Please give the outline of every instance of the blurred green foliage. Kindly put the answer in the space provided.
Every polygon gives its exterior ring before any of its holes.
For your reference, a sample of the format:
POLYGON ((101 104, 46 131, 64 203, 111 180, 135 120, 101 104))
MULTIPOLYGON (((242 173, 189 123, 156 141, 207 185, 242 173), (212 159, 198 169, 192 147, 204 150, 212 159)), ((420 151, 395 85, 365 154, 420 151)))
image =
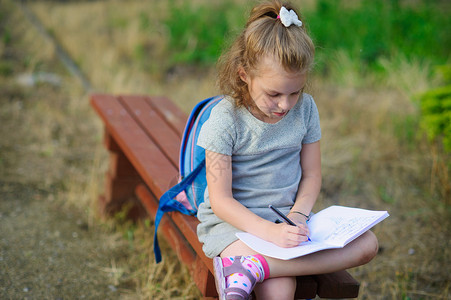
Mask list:
POLYGON ((169 44, 171 59, 171 63, 206 64, 211 64, 215 63, 222 51, 227 36, 234 32, 237 27, 242 27, 244 23, 243 6, 228 1, 212 2, 207 6, 204 4, 194 4, 190 1, 186 1, 178 2, 172 1, 170 6, 169 16, 165 22, 169 32, 169 44))
POLYGON ((446 4, 441 1, 430 1, 426 0, 416 1, 415 5, 402 3, 408 1, 394 0, 363 0, 357 5, 350 6, 349 1, 335 0, 318 0, 316 12, 305 12, 311 33, 318 48, 318 59, 317 70, 322 73, 327 72, 329 62, 328 58, 337 50, 344 50, 351 57, 359 61, 363 71, 377 71, 381 69, 377 61, 381 58, 393 58, 400 55, 410 59, 426 59, 434 63, 443 64, 450 58, 451 40, 451 18, 449 18, 449 11, 445 11, 446 4))
POLYGON ((11 60, 2 59, 4 56, 6 46, 7 48, 11 43, 12 41, 11 32, 7 25, 6 27, 5 16, 6 12, 4 11, 0 11, 0 76, 8 76, 13 73, 14 62, 10 61, 11 60))
POLYGON ((417 115, 412 115, 408 114, 408 115, 401 117, 398 115, 393 115, 392 120, 393 132, 397 138, 403 145, 407 147, 411 150, 417 147, 419 122, 419 119, 417 115))
MULTIPOLYGON (((343 51, 358 62, 362 72, 369 71, 379 71, 383 69, 377 62, 382 58, 393 58, 400 55, 409 59, 428 59, 434 64, 445 64, 450 57, 451 41, 451 20, 444 1, 436 0, 419 0, 412 4, 407 4, 400 0, 364 0, 358 1, 330 0, 318 0, 314 10, 302 10, 307 25, 317 47, 317 59, 316 70, 325 76, 336 51, 343 51)), ((248 11, 244 4, 238 5, 230 1, 212 2, 208 4, 194 4, 190 1, 171 1, 169 15, 165 23, 169 31, 169 47, 172 62, 194 64, 198 63, 211 64, 216 61, 224 47, 224 38, 233 33, 234 29, 241 29, 245 22, 248 11)))
POLYGON ((446 65, 437 69, 442 76, 446 85, 430 90, 419 96, 421 112, 420 126, 431 140, 436 139, 441 139, 445 150, 451 153, 451 65, 446 65))
MULTIPOLYGON (((435 0, 420 0, 413 2, 398 0, 363 0, 359 1, 333 0, 317 0, 314 10, 302 10, 304 20, 317 48, 315 71, 326 77, 338 62, 341 74, 348 69, 357 69, 357 74, 376 73, 383 75, 391 70, 384 67, 384 60, 395 62, 400 59, 414 62, 425 62, 434 66, 448 64, 451 58, 451 19, 445 1, 435 0), (337 61, 340 55, 350 59, 337 61)), ((226 1, 195 4, 188 0, 172 1, 169 6, 169 15, 165 22, 169 35, 168 45, 171 64, 213 64, 220 55, 228 36, 232 36, 244 26, 249 10, 244 6, 231 1, 226 1)), ((445 149, 451 150, 451 84, 427 92, 420 97, 421 119, 418 123, 431 140, 442 136, 445 149)), ((417 124, 415 119, 409 119, 399 126, 399 136, 408 141, 414 140, 415 132, 405 129, 417 124)), ((440 70, 442 77, 451 82, 451 68, 445 67, 440 70)), ((141 25, 145 28, 147 20, 142 20, 141 25)), ((431 72, 428 67, 424 72, 431 72)))

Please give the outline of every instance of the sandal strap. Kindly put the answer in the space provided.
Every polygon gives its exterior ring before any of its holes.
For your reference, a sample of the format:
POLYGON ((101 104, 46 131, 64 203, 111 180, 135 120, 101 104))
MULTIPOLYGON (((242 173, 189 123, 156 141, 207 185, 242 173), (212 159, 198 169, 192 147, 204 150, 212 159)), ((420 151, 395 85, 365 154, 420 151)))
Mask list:
POLYGON ((224 290, 228 296, 226 296, 226 299, 229 299, 229 293, 230 292, 236 293, 230 296, 234 298, 230 298, 231 299, 238 299, 235 297, 239 297, 243 300, 247 300, 249 298, 249 294, 245 291, 242 289, 234 287, 229 287, 231 288, 227 288, 224 290))
POLYGON ((224 276, 226 277, 234 273, 239 273, 245 275, 250 281, 253 287, 254 285, 255 287, 256 280, 249 272, 248 270, 244 268, 241 262, 241 256, 235 256, 234 260, 232 264, 232 265, 223 268, 224 276))

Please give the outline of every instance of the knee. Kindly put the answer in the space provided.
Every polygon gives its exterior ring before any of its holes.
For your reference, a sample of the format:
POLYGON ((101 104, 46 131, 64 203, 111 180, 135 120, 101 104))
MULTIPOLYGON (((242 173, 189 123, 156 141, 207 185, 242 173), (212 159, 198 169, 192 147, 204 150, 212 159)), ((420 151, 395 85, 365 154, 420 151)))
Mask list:
POLYGON ((377 255, 378 251, 378 242, 377 238, 373 232, 369 231, 362 236, 363 239, 361 245, 362 245, 361 249, 361 253, 359 261, 359 265, 362 265, 368 263, 377 255))

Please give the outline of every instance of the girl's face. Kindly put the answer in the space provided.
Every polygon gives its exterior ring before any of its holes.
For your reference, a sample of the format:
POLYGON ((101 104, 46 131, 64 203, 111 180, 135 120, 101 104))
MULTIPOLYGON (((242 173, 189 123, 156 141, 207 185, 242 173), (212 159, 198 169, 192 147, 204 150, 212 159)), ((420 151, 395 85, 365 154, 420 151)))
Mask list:
POLYGON ((243 81, 247 83, 250 96, 255 105, 249 110, 255 117, 266 123, 276 123, 282 119, 296 104, 305 85, 307 78, 307 72, 297 72, 299 73, 287 72, 274 58, 268 57, 264 57, 260 63, 258 70, 254 76, 249 76, 244 70, 240 70, 240 76, 243 81))

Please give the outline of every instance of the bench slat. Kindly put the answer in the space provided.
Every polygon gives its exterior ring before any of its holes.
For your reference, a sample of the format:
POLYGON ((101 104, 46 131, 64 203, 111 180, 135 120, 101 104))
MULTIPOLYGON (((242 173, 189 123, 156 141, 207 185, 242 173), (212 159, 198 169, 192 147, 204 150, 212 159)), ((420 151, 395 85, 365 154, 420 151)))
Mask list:
POLYGON ((183 134, 187 120, 187 115, 182 111, 171 101, 165 97, 147 97, 147 100, 152 107, 161 114, 161 115, 174 129, 180 135, 180 140, 183 134))
POLYGON ((154 108, 148 103, 149 97, 128 95, 119 98, 123 106, 128 108, 130 113, 140 124, 147 133, 161 150, 161 152, 168 156, 174 166, 177 168, 179 163, 179 152, 180 146, 178 134, 154 108))
POLYGON ((315 298, 317 289, 317 283, 313 276, 299 276, 296 278, 297 282, 296 291, 295 295, 295 299, 308 299, 315 298))
MULTIPOLYGON (((121 96, 121 103, 128 108, 130 113, 134 115, 136 119, 140 122, 144 130, 160 145, 160 149, 166 150, 170 147, 177 149, 177 157, 180 145, 177 141, 180 140, 166 125, 162 117, 160 117, 146 101, 146 100, 150 101, 150 97, 136 96, 121 96), (149 113, 143 113, 148 109, 149 113)), ((197 218, 177 213, 171 213, 171 217, 177 226, 189 242, 196 252, 202 253, 202 244, 198 241, 196 228, 199 223, 197 218)), ((212 273, 213 271, 212 260, 204 256, 201 257, 209 268, 212 273)), ((172 113, 175 113, 172 107, 172 113)))
MULTIPOLYGON (((198 249, 200 245, 196 235, 195 240, 186 238, 186 231, 193 231, 199 222, 196 218, 178 213, 170 215, 172 217, 177 214, 180 218, 171 219, 166 213, 161 220, 160 227, 166 238, 169 242, 179 258, 188 268, 192 274, 195 282, 202 294, 208 297, 212 297, 217 296, 215 287, 214 278, 212 274, 213 268, 212 260, 202 255, 200 256, 195 254, 198 250, 193 251, 193 243, 198 249), (181 228, 180 224, 185 224, 181 227, 186 230, 178 230, 181 228)), ((158 201, 144 185, 138 185, 136 189, 136 194, 143 204, 149 214, 154 220, 158 207, 158 201)))
POLYGON ((360 285, 346 270, 336 272, 327 274, 315 275, 314 278, 318 283, 318 287, 317 294, 322 298, 337 298, 337 294, 341 298, 354 298, 358 297, 359 289, 360 285))
MULTIPOLYGON (((128 194, 127 188, 122 192, 117 182, 130 182, 135 195, 139 198, 151 217, 155 218, 159 197, 173 184, 177 181, 177 170, 179 145, 186 121, 186 115, 169 100, 163 97, 131 96, 93 95, 90 102, 105 123, 107 147, 115 158, 110 163, 112 169, 107 175, 114 177, 110 183, 117 186, 106 187, 116 194, 115 198, 122 198, 122 194, 128 194), (128 169, 128 161, 141 178, 137 178, 133 171, 128 169), (116 161, 119 157, 124 157, 124 162, 116 161)), ((214 297, 216 294, 214 281, 212 260, 206 257, 202 251, 202 245, 198 240, 196 230, 199 221, 194 217, 175 212, 164 215, 161 225, 163 233, 179 257, 189 268, 196 284, 205 297, 214 297)), ((358 296, 359 284, 350 274, 345 271, 335 273, 311 276, 301 276, 297 278, 298 282, 296 296, 300 298, 313 298, 317 293, 320 297, 333 298, 354 298, 358 296)))
POLYGON ((178 171, 169 160, 146 134, 120 102, 117 98, 110 95, 96 95, 92 97, 92 104, 105 123, 106 128, 135 168, 152 191, 157 198, 161 197, 162 193, 167 189, 177 176, 178 171), (158 174, 158 176, 151 175, 158 174))
MULTIPOLYGON (((199 220, 196 217, 184 215, 183 214, 174 212, 175 213, 170 213, 173 219, 185 237, 190 243, 193 248, 197 253, 201 253, 203 254, 202 245, 199 241, 197 235, 197 225, 199 224, 199 220)), ((213 261, 209 258, 201 254, 201 258, 210 271, 210 272, 214 273, 213 265, 213 261)))
MULTIPOLYGON (((197 225, 199 224, 199 220, 195 217, 186 215, 176 212, 172 212, 165 215, 165 216, 169 215, 190 245, 197 253, 203 253, 202 246, 197 237, 197 225)), ((158 204, 154 198, 152 197, 147 189, 139 186, 137 188, 138 195, 141 201, 145 207, 150 217, 154 220, 157 212, 158 204)), ((212 259, 205 257, 207 256, 202 255, 202 259, 209 270, 213 273, 213 266, 212 259)))
MULTIPOLYGON (((196 256, 195 252, 193 250, 182 236, 172 221, 166 213, 161 220, 160 227, 164 234, 166 239, 168 240, 174 250, 181 261, 189 266, 190 266, 195 262, 196 256)), ((136 187, 136 193, 139 199, 140 199, 149 215, 154 219, 158 208, 158 201, 149 191, 146 186, 141 184, 136 187)))

